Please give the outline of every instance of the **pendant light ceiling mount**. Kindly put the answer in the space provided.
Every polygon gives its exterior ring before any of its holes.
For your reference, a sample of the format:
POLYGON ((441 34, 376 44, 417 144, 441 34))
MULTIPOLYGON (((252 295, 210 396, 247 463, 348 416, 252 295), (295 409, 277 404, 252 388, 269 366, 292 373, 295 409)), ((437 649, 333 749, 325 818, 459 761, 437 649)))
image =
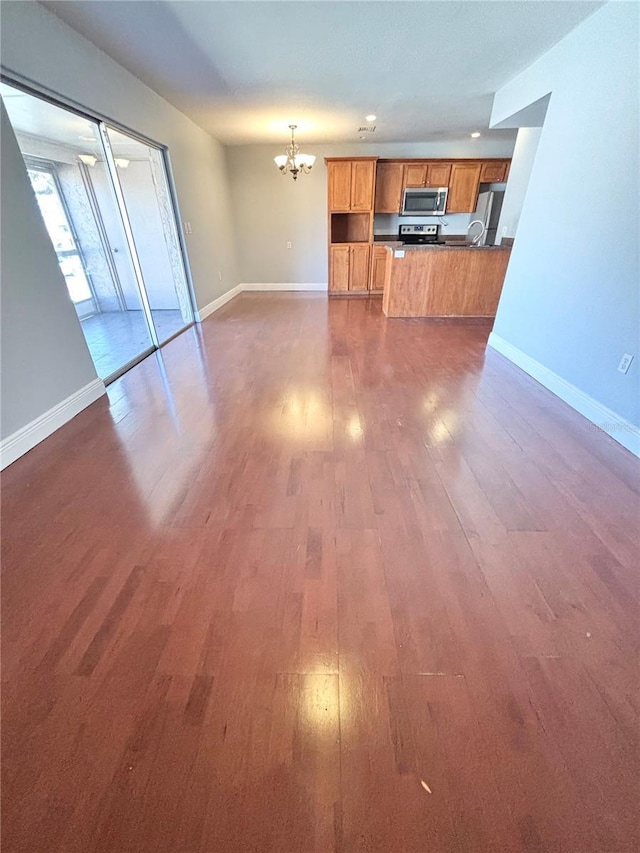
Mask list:
POLYGON ((291 143, 287 146, 285 154, 276 156, 274 160, 282 175, 289 173, 295 181, 300 173, 308 174, 311 170, 314 164, 316 157, 313 155, 306 155, 300 153, 299 147, 295 141, 294 133, 297 125, 291 124, 289 127, 291 131, 291 143))

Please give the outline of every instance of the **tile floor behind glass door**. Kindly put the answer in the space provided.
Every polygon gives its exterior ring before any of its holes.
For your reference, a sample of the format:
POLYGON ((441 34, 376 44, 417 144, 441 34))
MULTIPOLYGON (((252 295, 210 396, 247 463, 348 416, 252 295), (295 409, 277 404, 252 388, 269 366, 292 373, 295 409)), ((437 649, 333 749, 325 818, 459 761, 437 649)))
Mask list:
MULTIPOLYGON (((143 311, 130 311, 106 312, 94 315, 82 321, 83 332, 98 374, 102 379, 106 379, 149 347, 149 336, 143 311)), ((160 340, 164 340, 183 324, 179 310, 154 310, 154 321, 160 340)))

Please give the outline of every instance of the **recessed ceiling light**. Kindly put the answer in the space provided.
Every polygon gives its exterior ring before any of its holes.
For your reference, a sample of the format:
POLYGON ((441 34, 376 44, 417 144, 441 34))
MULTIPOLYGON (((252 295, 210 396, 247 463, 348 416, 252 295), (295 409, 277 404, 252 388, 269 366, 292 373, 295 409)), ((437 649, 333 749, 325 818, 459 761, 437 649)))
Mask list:
POLYGON ((481 133, 479 132, 473 132, 470 134, 472 138, 477 138, 481 136, 481 133))
POLYGON ((378 117, 374 114, 370 114, 365 116, 365 120, 371 122, 376 120, 377 118, 378 117))

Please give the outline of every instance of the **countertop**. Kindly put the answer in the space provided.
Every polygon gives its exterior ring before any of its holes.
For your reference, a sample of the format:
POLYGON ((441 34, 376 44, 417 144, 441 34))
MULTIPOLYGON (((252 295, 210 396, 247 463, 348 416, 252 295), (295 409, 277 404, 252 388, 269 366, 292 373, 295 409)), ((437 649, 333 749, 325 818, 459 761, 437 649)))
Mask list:
POLYGON ((511 246, 507 245, 474 246, 464 241, 454 241, 442 244, 407 244, 395 239, 391 235, 389 238, 378 235, 374 237, 374 245, 385 246, 391 248, 409 251, 435 249, 471 249, 475 250, 479 249, 504 250, 511 249, 511 246))
POLYGON ((484 251, 503 251, 510 250, 511 247, 496 245, 473 246, 469 244, 459 244, 453 243, 448 245, 436 244, 416 244, 418 245, 402 244, 396 248, 401 248, 405 251, 442 250, 457 250, 484 251))

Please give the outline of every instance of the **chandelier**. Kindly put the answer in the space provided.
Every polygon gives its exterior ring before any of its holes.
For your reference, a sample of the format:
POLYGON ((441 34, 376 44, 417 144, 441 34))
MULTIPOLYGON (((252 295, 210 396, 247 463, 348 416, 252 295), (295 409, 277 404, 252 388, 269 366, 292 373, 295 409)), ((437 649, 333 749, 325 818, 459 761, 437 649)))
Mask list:
POLYGON ((295 141, 294 134, 297 125, 289 125, 291 132, 291 143, 287 146, 285 154, 276 156, 274 160, 283 175, 290 173, 295 181, 300 172, 307 174, 311 171, 316 158, 314 155, 309 155, 301 154, 298 146, 295 141))

